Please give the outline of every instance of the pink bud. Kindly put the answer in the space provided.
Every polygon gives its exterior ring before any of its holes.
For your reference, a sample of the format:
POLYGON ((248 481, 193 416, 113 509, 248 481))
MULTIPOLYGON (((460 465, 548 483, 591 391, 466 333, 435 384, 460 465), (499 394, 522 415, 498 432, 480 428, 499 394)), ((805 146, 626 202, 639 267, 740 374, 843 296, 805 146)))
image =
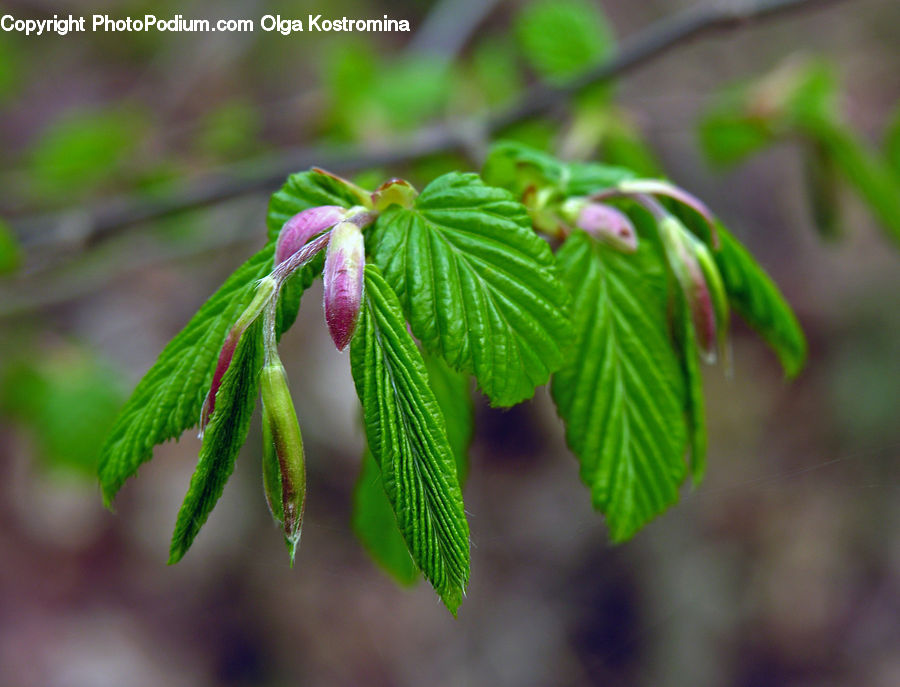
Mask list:
POLYGON ((625 213, 609 205, 593 202, 587 202, 579 213, 575 225, 597 238, 622 251, 632 253, 636 251, 638 246, 638 237, 634 225, 625 213))
POLYGON ((276 246, 275 259, 276 266, 300 249, 315 236, 333 226, 342 220, 347 212, 344 207, 327 205, 307 209, 295 215, 285 223, 279 235, 276 246))
POLYGON ((349 343, 355 330, 359 315, 363 295, 364 281, 365 247, 363 234, 357 225, 352 222, 342 222, 333 229, 327 251, 323 276, 324 286, 324 302, 325 318, 332 338, 339 351, 343 351, 349 343))

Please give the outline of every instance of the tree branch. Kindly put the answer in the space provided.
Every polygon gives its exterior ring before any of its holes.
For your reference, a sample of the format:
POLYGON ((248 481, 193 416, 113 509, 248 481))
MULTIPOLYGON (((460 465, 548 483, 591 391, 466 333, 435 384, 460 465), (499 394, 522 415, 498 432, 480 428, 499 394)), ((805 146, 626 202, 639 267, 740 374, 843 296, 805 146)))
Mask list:
POLYGON ((182 190, 160 199, 139 199, 129 196, 106 201, 92 207, 12 220, 13 226, 26 248, 59 247, 63 249, 87 248, 128 227, 249 194, 276 188, 291 173, 315 165, 340 173, 378 166, 389 166, 416 160, 438 153, 456 151, 467 153, 491 136, 514 124, 545 112, 591 85, 622 75, 699 36, 802 10, 818 8, 838 0, 721 0, 713 3, 694 7, 654 24, 625 41, 615 56, 565 84, 556 87, 542 86, 532 89, 508 108, 487 116, 425 128, 410 136, 376 148, 356 145, 307 147, 287 150, 269 158, 237 164, 192 183, 182 190))

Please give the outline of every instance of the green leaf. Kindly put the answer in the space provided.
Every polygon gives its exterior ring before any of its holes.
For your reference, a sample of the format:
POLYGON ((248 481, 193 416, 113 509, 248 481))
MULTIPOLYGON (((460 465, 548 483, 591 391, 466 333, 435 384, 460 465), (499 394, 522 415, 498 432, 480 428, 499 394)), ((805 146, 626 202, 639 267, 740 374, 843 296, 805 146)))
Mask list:
MULTIPOLYGON (((178 436, 198 422, 203 399, 209 388, 219 351, 229 329, 254 296, 256 282, 271 271, 275 243, 269 243, 228 278, 219 290, 212 295, 184 328, 163 350, 157 360, 139 383, 119 414, 101 452, 99 475, 105 502, 108 507, 124 482, 135 473, 142 463, 150 459, 154 446, 178 436)), ((292 276, 284 287, 280 303, 278 323, 279 335, 292 325, 295 318, 300 297, 322 266, 323 258, 319 257, 292 276)))
POLYGON ((366 265, 365 300, 357 330, 351 345, 351 369, 364 413, 368 444, 380 467, 385 490, 413 559, 432 584, 447 607, 455 614, 469 578, 469 534, 453 457, 440 409, 428 383, 427 373, 420 353, 408 332, 399 301, 374 265, 366 265))
POLYGON ((233 471, 236 458, 246 438, 257 397, 260 371, 263 361, 262 322, 258 319, 242 336, 217 394, 215 410, 205 431, 198 464, 193 476, 183 504, 178 515, 170 548, 169 564, 177 563, 188 550, 222 493, 226 482, 233 471))
POLYGON ((763 338, 778 356, 787 376, 794 377, 801 370, 806 360, 807 346, 804 334, 794 314, 775 284, 745 248, 723 226, 718 225, 717 229, 722 247, 713 253, 727 290, 730 302, 735 309, 763 338))
POLYGON ((676 318, 676 337, 680 350, 681 364, 685 388, 685 411, 691 452, 689 465, 694 485, 699 485, 705 474, 708 443, 705 414, 705 402, 698 344, 690 313, 680 290, 676 290, 677 297, 676 318))
POLYGON ((470 390, 470 376, 452 369, 439 357, 423 354, 430 386, 437 400, 446 424, 448 439, 455 458, 459 483, 464 486, 468 476, 468 450, 474 430, 474 413, 470 390))
MULTIPOLYGON (((270 242, 238 269, 200 309, 181 332, 168 344, 139 384, 122 410, 101 452, 99 475, 106 505, 110 505, 115 495, 127 479, 135 473, 141 464, 151 458, 153 446, 174 438, 197 423, 202 403, 210 384, 218 353, 230 327, 252 298, 256 282, 271 271, 276 239, 285 221, 301 210, 323 204, 352 205, 355 199, 345 187, 328 175, 315 172, 293 174, 271 200, 267 220, 270 242)), ((302 294, 321 271, 325 257, 320 254, 291 277, 282 289, 277 323, 279 336, 294 323, 302 294)))
POLYGON ((774 143, 778 136, 777 125, 768 117, 747 117, 743 111, 743 101, 736 105, 729 98, 712 107, 701 119, 698 132, 700 145, 707 158, 713 163, 720 166, 733 165, 774 143))
POLYGON ((613 33, 606 19, 597 6, 580 0, 545 0, 527 5, 519 16, 516 23, 516 34, 524 55, 532 67, 543 77, 555 81, 563 80, 576 75, 597 64, 612 52, 614 45, 613 33))
POLYGON ((232 274, 199 310, 185 327, 164 349, 154 364, 140 382, 122 410, 101 452, 99 475, 105 502, 109 505, 122 484, 135 473, 141 464, 150 459, 155 445, 179 436, 183 431, 198 423, 202 402, 209 388, 218 354, 227 332, 252 298, 256 282, 271 270, 275 244, 270 243, 232 274))
POLYGON ((900 181, 886 162, 872 152, 847 126, 834 121, 820 119, 805 122, 805 132, 821 145, 836 167, 842 173, 876 217, 890 238, 900 244, 900 181))
POLYGON ((354 491, 354 505, 352 519, 353 530, 373 559, 389 574, 402 585, 409 586, 415 583, 419 577, 419 573, 400 530, 381 478, 381 471, 372 453, 368 449, 364 452, 361 472, 354 491))
POLYGON ((841 234, 840 219, 840 184, 834 159, 829 155, 825 147, 816 142, 811 142, 804 151, 804 175, 807 194, 815 227, 824 239, 835 239, 841 234))
POLYGON ((532 231, 526 210, 504 190, 485 186, 475 174, 450 173, 436 179, 421 193, 413 209, 391 208, 380 217, 370 233, 369 251, 402 302, 413 331, 428 351, 441 355, 453 368, 474 373, 481 388, 495 405, 510 406, 530 397, 562 362, 562 347, 570 331, 564 311, 568 295, 554 273, 553 257, 547 244, 532 231))
MULTIPOLYGON (((366 450, 363 459, 362 471, 354 493, 353 529, 375 561, 403 585, 412 584, 418 577, 418 571, 409 554, 381 481, 380 471, 370 451, 366 450)), ((469 376, 451 369, 439 357, 423 355, 429 382, 446 423, 448 439, 455 458, 458 480, 464 486, 468 469, 467 454, 473 431, 473 410, 469 387, 469 376)))
POLYGON ((493 145, 484 165, 483 176, 486 183, 508 189, 519 198, 530 187, 553 187, 561 197, 589 195, 601 189, 610 187, 626 179, 634 178, 634 173, 626 168, 596 163, 565 163, 539 150, 514 141, 502 141, 493 145))
POLYGON ((581 462, 581 477, 591 490, 593 505, 606 515, 612 539, 618 543, 629 538, 646 523, 675 501, 686 471, 684 456, 687 437, 683 411, 685 390, 681 367, 669 335, 667 316, 668 294, 662 256, 645 241, 633 255, 621 254, 578 231, 563 244, 557 255, 562 277, 573 295, 572 314, 576 337, 565 366, 553 376, 552 394, 565 425, 567 442, 581 462))

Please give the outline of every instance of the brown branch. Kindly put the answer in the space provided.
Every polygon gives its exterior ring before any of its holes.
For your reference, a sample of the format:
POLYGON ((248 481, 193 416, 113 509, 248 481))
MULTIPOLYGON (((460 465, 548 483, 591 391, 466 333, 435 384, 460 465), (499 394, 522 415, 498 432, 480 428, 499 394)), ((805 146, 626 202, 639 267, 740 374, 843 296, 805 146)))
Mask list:
POLYGON ((545 112, 593 84, 620 76, 701 35, 734 28, 793 12, 821 7, 837 0, 722 0, 694 7, 654 24, 625 41, 614 57, 561 86, 535 88, 507 108, 483 118, 473 118, 457 124, 444 124, 423 129, 410 136, 376 148, 354 145, 298 148, 284 151, 273 157, 231 166, 219 173, 211 174, 162 199, 136 199, 130 196, 113 199, 88 208, 16 219, 12 223, 24 246, 30 248, 50 247, 68 249, 89 247, 128 227, 249 194, 277 188, 290 173, 316 165, 341 173, 377 166, 389 166, 416 160, 438 153, 457 151, 470 154, 491 136, 514 124, 545 112))

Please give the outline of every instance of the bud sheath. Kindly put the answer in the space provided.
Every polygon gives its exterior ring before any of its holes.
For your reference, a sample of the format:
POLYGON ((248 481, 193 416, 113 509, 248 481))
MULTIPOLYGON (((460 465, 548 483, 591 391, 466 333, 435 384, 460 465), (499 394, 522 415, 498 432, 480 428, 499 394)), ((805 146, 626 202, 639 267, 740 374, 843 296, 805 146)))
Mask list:
POLYGON ((250 304, 244 310, 227 335, 219 354, 211 385, 202 405, 200 423, 200 434, 201 438, 215 407, 215 398, 223 377, 231 362, 234 353, 243 334, 262 312, 276 291, 276 282, 271 276, 260 280, 250 304))
POLYGON ((357 324, 363 295, 364 281, 365 250, 364 237, 359 227, 351 222, 342 222, 333 229, 327 251, 323 275, 324 287, 324 308, 326 322, 333 340, 339 351, 343 351, 350 342, 357 324))
POLYGON ((275 359, 264 366, 260 378, 260 384, 263 412, 263 432, 266 443, 264 447, 263 474, 267 500, 273 515, 281 523, 292 562, 300 539, 306 492, 306 477, 304 451, 299 425, 290 394, 284 369, 279 360, 275 359))

